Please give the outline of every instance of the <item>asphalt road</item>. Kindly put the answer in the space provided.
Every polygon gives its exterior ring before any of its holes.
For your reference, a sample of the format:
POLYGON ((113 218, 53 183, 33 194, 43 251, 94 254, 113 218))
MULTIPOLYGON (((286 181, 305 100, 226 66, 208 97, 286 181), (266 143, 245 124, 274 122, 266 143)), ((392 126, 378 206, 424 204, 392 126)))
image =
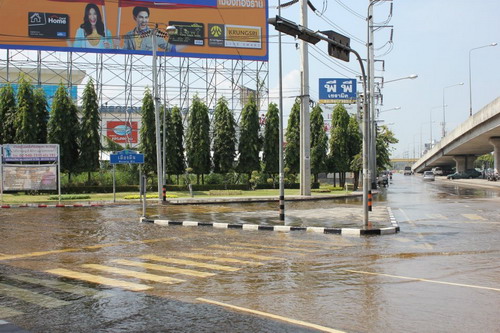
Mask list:
MULTIPOLYGON (((462 187, 448 181, 424 182, 417 176, 395 175, 392 184, 377 196, 375 205, 390 206, 402 229, 399 234, 368 237, 355 237, 299 232, 273 232, 138 224, 141 206, 119 206, 53 209, 25 208, 0 210, 0 321, 0 333, 12 325, 31 332, 362 332, 500 332, 498 321, 500 314, 500 199, 498 190, 462 187)), ((196 220, 245 214, 254 219, 263 219, 274 207, 262 206, 227 206, 215 211, 198 207, 189 216, 196 220)), ((320 206, 336 207, 334 202, 290 205, 289 210, 296 210, 294 220, 306 215, 310 221, 320 206)), ((170 207, 159 207, 154 210, 159 216, 168 216, 170 207)))

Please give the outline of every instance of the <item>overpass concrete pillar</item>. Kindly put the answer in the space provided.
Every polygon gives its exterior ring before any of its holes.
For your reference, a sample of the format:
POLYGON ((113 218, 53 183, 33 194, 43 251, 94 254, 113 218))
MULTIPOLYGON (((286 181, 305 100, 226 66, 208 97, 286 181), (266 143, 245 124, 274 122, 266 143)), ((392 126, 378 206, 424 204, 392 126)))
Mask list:
POLYGON ((456 172, 464 172, 466 169, 466 156, 462 155, 457 155, 459 156, 453 156, 454 161, 455 159, 456 165, 456 172))
POLYGON ((477 158, 475 155, 457 155, 452 157, 455 160, 456 164, 456 171, 458 172, 462 172, 468 169, 473 169, 474 167, 474 163, 477 158))
POLYGON ((494 168, 497 172, 499 170, 500 166, 500 137, 492 137, 489 139, 489 143, 494 146, 494 151, 493 155, 494 159, 494 168))

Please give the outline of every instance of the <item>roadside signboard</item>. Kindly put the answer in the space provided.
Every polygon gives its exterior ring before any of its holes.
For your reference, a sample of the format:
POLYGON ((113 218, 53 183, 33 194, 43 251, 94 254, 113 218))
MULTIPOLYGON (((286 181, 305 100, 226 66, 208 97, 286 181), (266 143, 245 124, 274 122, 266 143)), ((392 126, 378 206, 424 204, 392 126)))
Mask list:
POLYGON ((356 79, 336 78, 319 78, 319 103, 326 104, 335 104, 339 103, 344 104, 355 104, 357 99, 356 92, 356 86, 357 82, 356 79))
POLYGON ((3 162, 24 162, 31 161, 35 162, 46 161, 58 161, 58 144, 6 144, 2 146, 3 152, 3 162))
POLYGON ((128 150, 124 150, 113 154, 110 154, 110 163, 113 164, 143 164, 144 162, 144 154, 137 153, 136 151, 128 150))

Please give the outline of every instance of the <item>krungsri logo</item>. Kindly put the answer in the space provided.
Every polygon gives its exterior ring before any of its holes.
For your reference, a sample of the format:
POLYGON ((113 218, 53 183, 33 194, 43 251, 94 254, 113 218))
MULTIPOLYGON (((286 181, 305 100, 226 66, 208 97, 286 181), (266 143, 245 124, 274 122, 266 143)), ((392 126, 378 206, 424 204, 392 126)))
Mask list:
POLYGON ((222 30, 220 26, 213 26, 210 31, 211 35, 214 35, 212 36, 217 37, 221 36, 222 32, 222 30))

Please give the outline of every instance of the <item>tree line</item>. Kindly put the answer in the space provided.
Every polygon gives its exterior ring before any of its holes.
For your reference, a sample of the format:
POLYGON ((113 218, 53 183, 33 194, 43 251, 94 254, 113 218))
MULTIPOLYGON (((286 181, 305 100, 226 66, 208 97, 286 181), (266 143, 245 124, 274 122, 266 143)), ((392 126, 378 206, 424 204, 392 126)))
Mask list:
MULTIPOLYGON (((229 108, 227 100, 223 97, 218 100, 211 121, 209 108, 198 96, 194 96, 187 117, 187 126, 184 126, 181 110, 177 107, 162 109, 161 137, 165 139, 166 162, 165 169, 169 182, 179 182, 179 176, 187 174, 196 175, 196 183, 204 183, 206 174, 220 174, 225 182, 264 182, 277 184, 279 171, 279 108, 273 103, 269 104, 264 123, 260 124, 259 111, 254 99, 250 98, 244 106, 237 124, 234 112, 229 108)), ((36 88, 23 76, 19 83, 16 96, 12 85, 7 84, 0 89, 0 144, 9 143, 25 144, 38 143, 52 143, 60 145, 61 171, 68 174, 70 180, 72 173, 88 172, 89 178, 92 172, 99 170, 99 153, 102 148, 99 130, 100 118, 97 96, 92 79, 87 84, 82 95, 82 106, 78 108, 63 83, 57 88, 49 113, 47 99, 41 88, 36 88)), ((359 123, 355 115, 349 115, 344 106, 339 104, 333 109, 329 140, 326 132, 321 107, 317 105, 313 107, 310 116, 311 143, 310 162, 314 181, 318 182, 318 173, 338 173, 340 186, 344 186, 346 173, 352 171, 355 175, 355 183, 362 167, 361 158, 362 141, 359 123)), ((155 105, 151 91, 146 89, 142 102, 141 113, 140 144, 139 149, 145 156, 143 171, 152 178, 156 175, 155 105)), ((285 180, 290 183, 296 182, 300 166, 300 102, 297 98, 292 108, 286 129, 284 152, 285 180)), ((397 142, 392 132, 383 125, 377 132, 377 164, 382 170, 390 165, 390 145, 397 142)), ((121 149, 117 144, 112 149, 121 149)))

